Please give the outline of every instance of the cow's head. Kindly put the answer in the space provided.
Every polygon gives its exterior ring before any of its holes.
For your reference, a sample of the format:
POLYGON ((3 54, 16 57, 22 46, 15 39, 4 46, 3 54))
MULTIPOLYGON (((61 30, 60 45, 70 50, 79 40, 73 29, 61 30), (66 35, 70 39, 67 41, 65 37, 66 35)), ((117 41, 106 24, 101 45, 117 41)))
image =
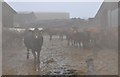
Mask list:
POLYGON ((39 36, 39 30, 40 29, 36 28, 34 30, 34 37, 37 39, 39 36))

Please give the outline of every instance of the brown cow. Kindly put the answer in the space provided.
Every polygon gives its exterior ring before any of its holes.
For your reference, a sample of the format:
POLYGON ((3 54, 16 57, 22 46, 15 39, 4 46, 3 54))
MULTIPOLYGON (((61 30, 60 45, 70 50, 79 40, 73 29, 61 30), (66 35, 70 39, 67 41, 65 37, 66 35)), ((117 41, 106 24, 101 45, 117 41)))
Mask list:
POLYGON ((89 39, 91 48, 92 47, 100 47, 99 42, 100 44, 101 38, 101 29, 97 27, 93 27, 91 28, 85 29, 86 32, 89 33, 89 39))

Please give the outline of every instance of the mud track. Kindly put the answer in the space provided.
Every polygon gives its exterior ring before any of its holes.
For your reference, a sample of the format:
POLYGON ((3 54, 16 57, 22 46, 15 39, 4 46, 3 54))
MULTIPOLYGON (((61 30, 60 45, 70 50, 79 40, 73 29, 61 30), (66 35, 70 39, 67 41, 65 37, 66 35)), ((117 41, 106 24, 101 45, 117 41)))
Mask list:
POLYGON ((30 54, 30 58, 28 61, 26 58, 26 47, 25 49, 24 45, 20 46, 17 46, 13 48, 9 49, 3 50, 2 61, 2 71, 3 75, 64 75, 72 75, 70 74, 79 75, 93 74, 102 75, 113 75, 118 74, 118 52, 113 49, 100 49, 84 50, 82 49, 69 46, 67 46, 67 41, 65 40, 61 41, 56 37, 53 38, 53 40, 49 41, 49 37, 48 36, 44 36, 44 46, 43 44, 42 50, 40 54, 40 62, 41 60, 40 67, 40 71, 37 72, 33 70, 33 57, 31 52, 30 54))

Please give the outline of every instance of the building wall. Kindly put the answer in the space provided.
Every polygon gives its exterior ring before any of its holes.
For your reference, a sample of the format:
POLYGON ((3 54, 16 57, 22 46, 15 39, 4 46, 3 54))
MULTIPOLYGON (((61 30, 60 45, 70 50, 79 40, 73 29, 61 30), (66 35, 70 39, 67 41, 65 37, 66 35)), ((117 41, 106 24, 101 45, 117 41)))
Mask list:
POLYGON ((37 20, 36 15, 35 17, 34 13, 19 13, 15 15, 14 14, 14 18, 15 26, 19 25, 17 26, 23 26, 27 24, 31 23, 37 20))
POLYGON ((24 12, 21 12, 17 14, 14 16, 14 22, 20 26, 24 27, 27 26, 31 25, 34 26, 38 25, 37 24, 38 21, 39 22, 43 22, 44 20, 48 20, 61 19, 69 19, 69 13, 61 13, 51 12, 53 13, 45 12, 40 13, 36 12, 38 13, 34 12, 30 12, 32 13, 28 12, 29 13, 24 12), (36 25, 34 25, 31 23, 35 23, 36 25))
POLYGON ((110 26, 114 26, 117 27, 118 25, 118 8, 114 10, 111 12, 111 22, 110 26))
POLYGON ((45 20, 58 19, 69 19, 69 13, 63 13, 57 12, 59 13, 53 12, 49 12, 51 13, 47 12, 38 13, 40 12, 36 13, 35 14, 38 20, 45 20))
POLYGON ((13 17, 15 13, 16 15, 16 13, 7 3, 3 2, 2 3, 2 21, 3 27, 12 27, 13 25, 13 17))
POLYGON ((118 11, 114 9, 117 9, 118 7, 118 3, 116 2, 103 2, 103 3, 100 8, 98 12, 95 17, 94 23, 97 25, 104 27, 109 27, 115 25, 113 26, 117 25, 117 18, 118 14, 117 13, 118 11))

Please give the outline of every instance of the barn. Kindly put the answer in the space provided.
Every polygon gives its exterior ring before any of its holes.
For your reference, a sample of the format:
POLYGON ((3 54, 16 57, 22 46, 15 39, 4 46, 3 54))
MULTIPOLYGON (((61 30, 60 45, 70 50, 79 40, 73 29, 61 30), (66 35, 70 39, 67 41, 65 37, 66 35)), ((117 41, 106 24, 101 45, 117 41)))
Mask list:
POLYGON ((118 6, 118 2, 103 2, 95 17, 94 22, 94 24, 99 26, 106 27, 111 27, 116 26, 117 28, 118 24, 118 8, 119 10, 118 6))
POLYGON ((14 23, 14 15, 18 13, 5 2, 2 2, 2 21, 3 27, 13 27, 14 23))

